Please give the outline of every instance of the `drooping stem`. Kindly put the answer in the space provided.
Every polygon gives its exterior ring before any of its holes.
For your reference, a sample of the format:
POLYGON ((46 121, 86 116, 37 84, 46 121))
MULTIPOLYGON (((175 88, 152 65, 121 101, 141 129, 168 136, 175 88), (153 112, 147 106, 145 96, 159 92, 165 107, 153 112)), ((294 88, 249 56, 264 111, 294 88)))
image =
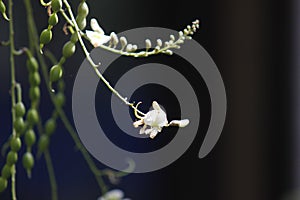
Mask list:
MULTIPOLYGON (((14 109, 16 102, 15 87, 16 83, 15 74, 15 66, 14 53, 15 49, 14 42, 14 37, 13 18, 13 0, 9 0, 9 6, 8 10, 9 16, 9 34, 10 54, 10 58, 11 78, 11 97, 12 111, 11 109, 12 115, 12 124, 14 123, 15 119, 15 113, 14 109)), ((11 190, 12 200, 17 200, 16 193, 16 168, 14 164, 13 169, 11 175, 11 190)), ((16 133, 13 127, 12 128, 13 132, 12 130, 13 137, 16 137, 16 133)))
MULTIPOLYGON (((16 86, 15 71, 15 66, 14 53, 15 49, 14 42, 14 37, 13 18, 13 10, 12 12, 13 5, 13 1, 11 0, 9 0, 9 6, 8 11, 10 19, 9 22, 9 31, 10 55, 10 59, 11 77, 11 94, 12 112, 12 121, 16 120, 15 119, 15 114, 14 109, 13 109, 16 103, 15 86, 16 86)), ((14 136, 16 134, 14 130, 13 133, 14 136)), ((13 127, 12 128, 13 130, 13 127)))
POLYGON ((93 68, 98 77, 99 77, 112 93, 116 95, 117 97, 127 105, 133 108, 137 112, 142 115, 146 115, 144 113, 139 110, 131 103, 110 85, 110 84, 100 72, 98 69, 99 65, 96 65, 93 61, 83 41, 80 32, 81 34, 81 31, 78 26, 76 22, 75 18, 70 5, 69 4, 67 0, 65 0, 63 1, 67 9, 74 26, 76 32, 79 40, 79 42, 83 50, 87 60, 93 68))
MULTIPOLYGON (((103 194, 107 191, 107 187, 104 182, 102 178, 102 173, 96 166, 94 162, 89 154, 82 144, 76 132, 71 124, 68 119, 66 115, 59 105, 56 103, 55 98, 55 94, 51 91, 49 87, 47 87, 49 95, 50 95, 52 103, 53 103, 56 110, 65 127, 72 138, 75 144, 83 156, 89 167, 92 172, 93 173, 101 191, 103 194)), ((38 38, 38 35, 36 27, 33 16, 32 15, 31 8, 31 4, 30 0, 25 0, 25 3, 27 11, 28 22, 29 28, 31 32, 29 33, 32 35, 35 49, 37 54, 37 57, 41 66, 43 78, 48 86, 49 80, 47 66, 45 62, 44 57, 40 54, 40 50, 37 38, 38 38)))
POLYGON ((47 168, 49 176, 51 188, 51 192, 52 200, 56 200, 58 199, 57 192, 57 186, 56 182, 55 173, 53 168, 53 164, 51 158, 51 156, 48 149, 47 148, 44 152, 44 156, 46 163, 47 168))
MULTIPOLYGON (((31 1, 29 0, 24 0, 25 5, 27 14, 28 35, 29 39, 29 48, 32 53, 35 49, 35 48, 37 41, 35 41, 37 36, 37 33, 35 29, 36 25, 35 27, 34 19, 32 13, 32 8, 31 1)), ((44 151, 44 156, 46 163, 47 169, 49 177, 51 189, 51 196, 52 200, 57 200, 58 198, 57 190, 57 186, 54 169, 53 168, 53 164, 51 158, 51 156, 48 149, 44 151)), ((41 120, 38 124, 38 131, 41 132, 42 130, 41 120)))

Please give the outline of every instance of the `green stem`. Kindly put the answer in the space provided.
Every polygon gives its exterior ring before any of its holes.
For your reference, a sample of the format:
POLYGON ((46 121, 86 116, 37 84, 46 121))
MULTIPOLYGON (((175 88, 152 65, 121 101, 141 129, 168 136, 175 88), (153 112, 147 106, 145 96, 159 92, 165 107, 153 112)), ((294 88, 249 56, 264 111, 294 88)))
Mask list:
MULTIPOLYGON (((51 155, 49 151, 49 148, 48 148, 42 153, 44 154, 44 158, 46 163, 47 171, 49 176, 51 191, 51 199, 54 200, 58 200, 57 185, 56 177, 55 176, 55 172, 53 167, 53 163, 51 157, 51 155)), ((40 136, 43 134, 42 120, 40 117, 40 120, 37 125, 38 132, 40 136)))
MULTIPOLYGON (((55 94, 51 91, 49 87, 47 87, 48 92, 51 98, 52 103, 53 103, 57 112, 68 132, 72 138, 75 144, 80 151, 87 163, 91 171, 94 175, 97 182, 100 188, 102 193, 104 193, 107 191, 107 187, 104 182, 104 181, 101 176, 103 176, 101 172, 96 166, 90 155, 82 144, 76 132, 67 118, 64 112, 58 104, 56 103, 55 98, 55 94)), ((35 24, 34 19, 32 15, 31 8, 31 4, 30 0, 25 0, 25 3, 27 11, 27 15, 31 32, 30 33, 32 36, 34 41, 34 45, 37 55, 37 57, 41 66, 43 78, 48 86, 49 80, 47 66, 45 62, 44 58, 40 52, 40 49, 38 41, 38 35, 35 24)))
POLYGON ((60 108, 59 106, 56 106, 56 108, 62 121, 72 138, 75 144, 82 154, 88 165, 90 169, 94 175, 99 186, 101 190, 102 194, 104 194, 107 190, 107 188, 101 176, 102 176, 102 172, 99 170, 98 169, 95 164, 91 157, 85 148, 82 144, 76 133, 65 114, 60 108))
MULTIPOLYGON (((34 19, 32 13, 32 8, 31 1, 29 0, 24 0, 25 5, 27 13, 27 17, 28 29, 30 52, 34 52, 35 46, 35 44, 37 44, 35 37, 37 37, 36 27, 34 21, 34 19)), ((57 200, 58 198, 57 189, 57 185, 56 181, 55 174, 52 161, 51 156, 48 149, 44 151, 44 156, 46 163, 46 165, 49 177, 51 190, 51 196, 52 200, 57 200)), ((42 128, 41 121, 39 121, 38 126, 38 130, 41 135, 42 132, 42 128)))
POLYGON ((56 200, 58 199, 57 190, 57 186, 56 182, 55 173, 53 168, 53 164, 51 158, 51 156, 48 149, 44 151, 44 156, 46 163, 47 168, 49 176, 51 188, 51 192, 52 200, 56 200))
POLYGON ((114 94, 122 101, 127 105, 134 109, 134 110, 142 115, 146 115, 144 113, 140 111, 131 103, 110 85, 110 84, 100 72, 98 69, 99 65, 97 65, 95 64, 90 56, 88 51, 83 41, 80 32, 81 34, 81 31, 78 26, 76 22, 75 18, 70 5, 69 4, 67 0, 63 0, 64 3, 67 9, 75 28, 79 41, 80 44, 83 50, 87 60, 90 63, 97 75, 103 82, 113 94, 114 94))
MULTIPOLYGON (((14 42, 14 37, 13 18, 13 0, 9 0, 9 6, 8 11, 10 20, 9 21, 9 35, 10 51, 10 55, 11 75, 11 91, 12 111, 12 124, 14 123, 15 119, 15 113, 14 109, 16 102, 15 87, 16 83, 15 74, 15 66, 14 53, 15 49, 14 42)), ((16 167, 14 166, 12 171, 11 178, 11 188, 12 200, 16 200, 17 199, 16 194, 16 167)), ((12 128, 13 132, 12 130, 13 137, 16 137, 16 133, 13 127, 12 128)))

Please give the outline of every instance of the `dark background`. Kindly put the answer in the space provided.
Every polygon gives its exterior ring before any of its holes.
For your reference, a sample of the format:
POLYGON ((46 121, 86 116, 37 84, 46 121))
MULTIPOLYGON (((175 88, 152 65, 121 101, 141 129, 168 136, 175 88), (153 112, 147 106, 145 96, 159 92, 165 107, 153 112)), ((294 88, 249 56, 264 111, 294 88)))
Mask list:
MULTIPOLYGON (((257 0, 168 1, 162 0, 144 1, 130 0, 126 1, 116 0, 90 1, 90 17, 97 17, 106 31, 121 32, 132 28, 152 26, 163 27, 178 30, 197 18, 201 21, 201 27, 194 37, 207 51, 216 63, 223 78, 227 93, 228 107, 226 122, 220 139, 211 153, 203 159, 198 159, 197 155, 205 132, 199 132, 192 145, 182 157, 168 167, 154 172, 142 174, 132 174, 122 179, 119 185, 111 185, 112 188, 120 188, 133 200, 193 199, 214 200, 278 200, 298 187, 296 161, 297 153, 292 146, 297 146, 296 138, 297 110, 297 87, 295 87, 297 76, 292 76, 297 72, 296 57, 297 37, 295 33, 297 28, 296 1, 282 1, 278 3, 268 0, 263 1, 257 0)), ((59 199, 95 199, 101 195, 95 181, 80 153, 75 149, 75 145, 60 122, 59 126, 51 141, 51 148, 58 184, 59 199)), ((50 199, 50 187, 44 159, 36 160, 32 179, 28 180, 21 165, 18 165, 17 182, 18 197, 22 200, 50 199)), ((0 144, 2 145, 10 132, 9 64, 8 48, 0 47, 0 75, 1 79, 0 90, 0 144)), ((65 65, 65 74, 67 102, 65 109, 72 120, 71 101, 72 86, 78 68, 84 57, 79 47, 77 52, 65 65)), ((22 1, 15 1, 15 15, 16 47, 26 46, 27 31, 24 5, 22 1)), ((48 46, 59 58, 61 47, 68 38, 64 36, 61 30, 63 23, 55 29, 54 41, 48 46)), ((36 21, 40 32, 46 25, 47 21, 46 10, 37 3, 33 3, 36 21)), ((23 85, 25 92, 28 85, 24 58, 20 57, 17 61, 17 78, 23 85)), ((45 119, 50 116, 52 105, 45 90, 42 96, 41 112, 45 119)), ((0 19, 0 40, 8 40, 8 24, 0 19)), ((10 195, 8 190, 0 195, 0 199, 9 199, 10 195)), ((209 118, 209 110, 207 110, 204 121, 209 118)), ((1 157, 0 161, 1 167, 5 159, 1 157)), ((74 8, 78 1, 71 1, 74 8)), ((99 168, 105 168, 100 162, 99 168)))

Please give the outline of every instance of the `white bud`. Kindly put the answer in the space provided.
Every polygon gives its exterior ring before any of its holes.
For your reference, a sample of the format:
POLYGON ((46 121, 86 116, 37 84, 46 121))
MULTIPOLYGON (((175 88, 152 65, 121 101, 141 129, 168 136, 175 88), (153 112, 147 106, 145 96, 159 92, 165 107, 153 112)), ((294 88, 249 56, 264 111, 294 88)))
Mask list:
POLYGON ((181 31, 179 31, 179 37, 182 37, 183 36, 183 32, 181 31))
POLYGON ((184 34, 187 35, 189 34, 189 31, 186 29, 184 29, 184 34))
POLYGON ((164 53, 168 55, 172 55, 174 53, 172 51, 168 49, 169 50, 164 51, 164 53))
POLYGON ((181 44, 184 43, 184 40, 180 39, 178 41, 177 39, 177 44, 181 44))
POLYGON ((193 26, 194 24, 196 28, 199 28, 199 25, 200 21, 199 20, 196 20, 193 22, 193 26))
POLYGON ((127 39, 126 38, 122 36, 121 38, 120 36, 120 42, 122 47, 122 51, 124 49, 127 44, 127 39))
POLYGON ((145 42, 146 48, 147 50, 151 48, 152 44, 151 46, 151 41, 148 39, 146 39, 145 42))
POLYGON ((132 50, 133 52, 137 50, 138 49, 137 45, 132 45, 132 50))
POLYGON ((129 52, 131 52, 133 47, 133 45, 132 44, 128 44, 126 47, 126 51, 129 52))
POLYGON ((170 39, 171 41, 175 41, 175 36, 174 35, 170 35, 170 39))
POLYGON ((161 39, 157 39, 157 46, 160 47, 162 46, 162 40, 161 39))
POLYGON ((116 47, 119 42, 118 36, 113 32, 111 32, 111 35, 110 33, 112 44, 114 45, 114 49, 116 47))
POLYGON ((199 24, 200 23, 198 19, 194 21, 193 24, 199 24))
POLYGON ((169 42, 167 40, 164 44, 165 47, 169 46, 169 42))

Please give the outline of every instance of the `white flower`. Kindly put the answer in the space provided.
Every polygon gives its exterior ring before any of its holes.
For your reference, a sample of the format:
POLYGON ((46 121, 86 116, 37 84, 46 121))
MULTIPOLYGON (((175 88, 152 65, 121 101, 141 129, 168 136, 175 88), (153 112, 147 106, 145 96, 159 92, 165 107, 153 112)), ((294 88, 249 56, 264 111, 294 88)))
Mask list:
POLYGON ((99 200, 131 200, 128 198, 123 198, 124 196, 124 192, 118 189, 113 189, 115 190, 112 190, 106 193, 102 196, 97 199, 99 200))
POLYGON ((92 18, 90 24, 93 31, 89 30, 86 30, 86 35, 90 41, 93 46, 96 47, 97 47, 110 41, 111 37, 106 35, 102 28, 100 27, 96 19, 92 18))
POLYGON ((154 138, 157 134, 157 133, 161 132, 163 127, 174 126, 184 127, 188 125, 189 124, 189 120, 188 119, 180 120, 174 120, 169 123, 168 122, 166 113, 160 108, 159 104, 155 101, 154 100, 152 104, 153 110, 148 111, 149 112, 142 116, 139 116, 137 112, 137 107, 139 104, 139 102, 135 108, 135 116, 141 120, 139 120, 133 123, 133 126, 137 128, 140 124, 144 126, 140 129, 140 134, 146 134, 146 135, 150 134, 150 138, 154 138), (149 126, 151 127, 147 129, 148 125, 149 126))

